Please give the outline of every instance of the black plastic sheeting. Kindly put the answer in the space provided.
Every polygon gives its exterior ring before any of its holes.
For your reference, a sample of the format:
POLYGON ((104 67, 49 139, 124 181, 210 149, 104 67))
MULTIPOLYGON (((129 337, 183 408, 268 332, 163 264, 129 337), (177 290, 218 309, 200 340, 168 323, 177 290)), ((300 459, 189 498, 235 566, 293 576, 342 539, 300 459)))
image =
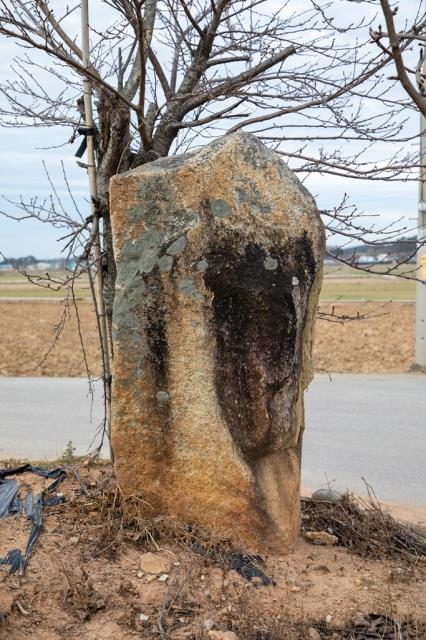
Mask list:
MULTIPOLYGON (((40 534, 42 527, 42 516, 43 508, 47 506, 53 506, 64 502, 64 496, 51 495, 64 480, 67 474, 63 468, 56 468, 52 470, 48 470, 28 464, 12 469, 0 469, 0 518, 21 514, 26 516, 32 523, 30 534, 24 553, 18 549, 13 549, 7 553, 5 557, 0 559, 0 565, 10 565, 9 573, 24 572, 34 545, 40 534), (18 498, 19 484, 17 480, 9 477, 24 473, 33 473, 46 478, 53 478, 53 482, 39 495, 34 496, 30 490, 23 499, 18 498)), ((264 560, 259 556, 240 554, 224 554, 216 550, 206 550, 197 541, 193 546, 194 551, 206 556, 219 557, 226 560, 230 567, 242 575, 245 579, 250 580, 257 577, 266 586, 275 585, 274 581, 264 573, 260 566, 264 560)))
POLYGON ((228 563, 231 569, 235 570, 247 580, 250 581, 254 578, 260 579, 265 586, 276 585, 275 581, 265 574, 265 572, 261 569, 259 565, 264 564, 264 560, 258 555, 255 556, 243 554, 233 554, 228 557, 228 563))
POLYGON ((47 506, 53 506, 64 502, 64 497, 52 494, 67 476, 66 472, 62 467, 49 470, 34 466, 29 463, 12 469, 0 469, 0 519, 19 514, 26 516, 31 521, 32 525, 28 541, 25 550, 13 549, 7 553, 5 557, 0 559, 0 565, 10 565, 9 573, 14 575, 17 571, 23 575, 34 546, 42 529, 42 518, 43 508, 47 506), (53 482, 39 495, 34 495, 31 490, 20 500, 19 495, 19 483, 13 476, 25 473, 32 473, 45 478, 52 478, 53 482))
POLYGON ((247 580, 250 581, 255 578, 259 579, 264 586, 276 586, 275 581, 265 574, 260 565, 264 565, 264 561, 262 557, 258 555, 253 555, 237 553, 228 553, 222 550, 218 546, 212 548, 206 549, 196 540, 192 545, 193 551, 198 554, 209 558, 216 562, 225 563, 232 569, 236 571, 247 580))

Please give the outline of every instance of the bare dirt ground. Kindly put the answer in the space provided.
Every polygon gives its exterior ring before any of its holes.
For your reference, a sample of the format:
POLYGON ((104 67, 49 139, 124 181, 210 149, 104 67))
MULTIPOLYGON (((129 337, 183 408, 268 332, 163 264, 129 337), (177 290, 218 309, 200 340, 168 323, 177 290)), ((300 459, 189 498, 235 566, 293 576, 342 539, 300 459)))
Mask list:
POLYGON ((410 370, 415 358, 415 303, 393 302, 381 304, 377 302, 359 303, 352 303, 320 304, 320 312, 332 312, 333 306, 336 315, 347 315, 353 317, 358 313, 366 319, 336 323, 321 319, 317 321, 314 354, 314 362, 316 370, 336 372, 359 373, 404 373, 410 370))
MULTIPOLYGON (((358 312, 366 315, 366 319, 340 323, 319 319, 317 323, 314 355, 316 371, 377 373, 392 372, 407 372, 414 361, 415 308, 413 303, 395 302, 383 304, 376 302, 334 303, 335 314, 355 316, 358 312)), ((0 301, 0 376, 86 376, 86 368, 78 334, 75 309, 69 309, 64 328, 50 353, 46 356, 55 341, 56 329, 62 318, 63 306, 59 301, 20 301, 0 301)), ((78 305, 81 330, 90 372, 94 375, 99 375, 99 353, 94 315, 90 301, 80 301, 78 305)), ((330 313, 333 305, 322 302, 319 311, 330 313)))
MULTIPOLYGON (((352 640, 370 638, 401 640, 426 638, 426 576, 423 562, 396 558, 376 560, 366 558, 339 547, 314 546, 300 538, 289 555, 266 557, 265 572, 276 582, 275 587, 249 582, 219 559, 213 560, 185 546, 179 528, 164 528, 164 522, 157 520, 138 522, 115 508, 119 500, 109 467, 79 467, 79 480, 69 471, 69 477, 60 488, 66 499, 65 504, 45 509, 44 529, 34 549, 25 576, 10 576, 0 567, 0 609, 6 617, 0 624, 0 639, 5 640, 58 640, 62 639, 103 640, 127 640, 133 638, 160 638, 164 640, 236 640, 352 640), (384 635, 377 626, 377 634, 365 635, 369 614, 392 616, 400 626, 406 618, 412 620, 411 635, 402 631, 384 635), (145 552, 152 552, 159 569, 147 570, 145 552), (233 631, 236 635, 215 635, 211 632, 233 631)), ((0 520, 0 557, 10 548, 24 545, 28 531, 25 522, 14 517, 0 520)))
MULTIPOLYGON (((86 376, 86 366, 79 335, 75 308, 64 310, 64 305, 59 301, 20 301, 0 302, 0 376, 86 376), (65 325, 56 340, 57 332, 65 314, 65 325)), ((99 353, 95 319, 92 303, 88 301, 82 301, 77 304, 82 338, 91 375, 99 375, 99 353)))

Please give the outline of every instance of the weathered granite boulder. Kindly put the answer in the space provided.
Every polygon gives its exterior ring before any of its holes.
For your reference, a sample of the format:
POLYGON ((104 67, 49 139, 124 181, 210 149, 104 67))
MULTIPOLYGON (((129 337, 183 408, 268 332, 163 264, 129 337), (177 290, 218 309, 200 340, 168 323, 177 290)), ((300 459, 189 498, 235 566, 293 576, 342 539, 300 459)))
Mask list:
POLYGON ((115 253, 118 269, 113 325, 114 359, 112 421, 116 472, 125 495, 140 494, 156 513, 170 514, 212 529, 219 537, 233 533, 253 548, 277 548, 283 551, 298 532, 301 447, 304 422, 303 393, 311 379, 311 353, 315 315, 321 279, 325 234, 313 199, 282 160, 251 135, 238 133, 215 141, 196 153, 162 159, 111 179, 111 202, 115 253))

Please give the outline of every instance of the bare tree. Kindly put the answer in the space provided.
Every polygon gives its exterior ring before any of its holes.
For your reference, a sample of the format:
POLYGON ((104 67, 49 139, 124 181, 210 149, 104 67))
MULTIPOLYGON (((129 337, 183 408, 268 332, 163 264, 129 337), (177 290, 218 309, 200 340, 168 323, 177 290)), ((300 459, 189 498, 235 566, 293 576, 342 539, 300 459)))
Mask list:
MULTIPOLYGON (((112 250, 107 187, 112 175, 163 156, 183 150, 213 136, 244 128, 255 133, 294 162, 294 168, 305 175, 314 172, 372 180, 410 179, 417 164, 416 154, 399 149, 384 161, 373 162, 364 156, 376 142, 405 143, 408 137, 401 136, 406 112, 413 105, 393 94, 395 81, 382 85, 396 52, 383 46, 373 55, 368 40, 369 18, 361 18, 356 25, 329 17, 333 2, 253 0, 112 0, 102 3, 108 13, 107 26, 98 30, 93 22, 91 32, 92 46, 90 67, 86 69, 73 20, 78 4, 59 15, 53 4, 43 0, 1 0, 0 33, 31 50, 44 52, 46 61, 24 54, 16 59, 14 76, 0 87, 6 100, 2 113, 4 126, 66 126, 87 135, 80 123, 85 110, 81 96, 81 77, 90 78, 96 97, 98 207, 104 222, 106 270, 106 302, 110 316, 114 287, 115 269, 112 250), (336 145, 355 140, 363 145, 345 155, 336 145), (46 89, 46 71, 53 80, 56 94, 46 89)), ((409 33, 422 37, 425 23, 420 16, 400 42, 402 52, 410 42, 409 33)), ((329 212, 341 230, 348 217, 329 212)), ((368 7, 369 0, 353 3, 368 7)), ((366 229, 358 228, 358 234, 365 234, 366 229)))
MULTIPOLYGON (((380 0, 388 31, 375 27, 377 2, 370 0, 349 0, 336 5, 357 6, 361 17, 352 24, 343 12, 333 18, 336 2, 325 0, 110 0, 97 3, 90 30, 91 64, 85 64, 75 15, 81 4, 70 7, 47 0, 0 0, 0 35, 21 46, 22 53, 16 57, 12 74, 0 87, 3 98, 0 114, 5 127, 50 127, 69 128, 71 142, 79 135, 96 139, 96 197, 92 198, 96 216, 72 212, 55 197, 49 202, 19 200, 15 217, 34 217, 67 229, 66 250, 84 258, 84 269, 97 262, 93 252, 95 218, 102 220, 101 266, 105 276, 104 297, 108 318, 111 323, 116 272, 113 252, 108 191, 111 176, 156 159, 193 148, 218 135, 243 129, 254 133, 283 156, 303 178, 314 173, 371 181, 417 180, 418 167, 417 150, 409 147, 417 138, 407 124, 411 111, 425 108, 425 98, 407 77, 417 71, 407 67, 413 57, 410 50, 413 40, 425 41, 426 23, 420 7, 402 33, 395 33, 394 13, 386 0, 380 0), (81 87, 82 77, 89 81, 95 97, 95 126, 85 127, 85 110, 81 87), (395 63, 397 76, 388 76, 395 63), (386 157, 376 155, 385 147, 386 157), (401 83, 408 96, 399 90, 401 83)), ((336 207, 322 212, 329 235, 372 244, 395 239, 407 232, 406 224, 377 228, 344 197, 336 207)), ((367 271, 371 268, 359 265, 355 257, 348 262, 367 271)))
POLYGON ((391 3, 387 0, 380 0, 381 8, 386 27, 385 31, 380 24, 376 29, 370 28, 370 35, 381 51, 389 54, 393 61, 397 75, 396 79, 400 82, 407 94, 422 114, 426 117, 426 79, 421 71, 425 56, 426 35, 425 31, 426 27, 425 10, 421 2, 414 22, 408 26, 408 21, 401 15, 403 30, 397 30, 395 22, 399 7, 397 3, 391 3), (421 45, 418 62, 415 68, 411 68, 409 62, 407 65, 405 53, 410 50, 413 43, 417 43, 421 45))

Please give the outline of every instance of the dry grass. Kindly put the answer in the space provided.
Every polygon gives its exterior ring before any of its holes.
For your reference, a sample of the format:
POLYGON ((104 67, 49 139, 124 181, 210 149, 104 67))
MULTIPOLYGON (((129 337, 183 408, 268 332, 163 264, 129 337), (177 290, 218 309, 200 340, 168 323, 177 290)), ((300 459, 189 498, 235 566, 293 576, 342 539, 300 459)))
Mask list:
MULTIPOLYGON (((357 614, 339 626, 330 626, 326 620, 313 621, 304 619, 303 610, 300 610, 300 620, 296 619, 285 612, 285 608, 279 614, 261 605, 256 605, 253 595, 240 583, 227 582, 223 588, 222 601, 228 604, 224 607, 221 628, 234 633, 239 640, 422 640, 426 639, 426 624, 411 617, 403 619, 391 613, 383 613, 357 614)), ((161 640, 176 640, 182 638, 193 640, 207 640, 211 637, 201 623, 202 613, 194 600, 192 584, 198 568, 195 562, 188 564, 175 582, 171 586, 167 592, 158 618, 161 640), (191 631, 179 634, 183 615, 187 617, 187 623, 191 624, 191 631)))
POLYGON ((359 628, 349 623, 344 628, 329 630, 325 624, 312 626, 292 622, 288 620, 273 622, 268 629, 260 630, 253 630, 252 625, 246 624, 242 628, 236 628, 240 640, 310 640, 310 629, 315 629, 322 640, 424 640, 426 632, 426 627, 417 621, 411 620, 401 621, 395 618, 380 616, 371 616, 371 626, 364 628, 359 628))
POLYGON ((426 558, 426 537, 420 530, 403 524, 397 521, 390 515, 384 512, 376 499, 372 496, 365 500, 356 500, 349 494, 345 494, 340 502, 335 503, 318 501, 306 498, 302 499, 302 531, 326 531, 338 537, 338 544, 363 557, 370 557, 374 559, 393 558, 398 558, 402 561, 413 562, 424 562, 426 558))
MULTIPOLYGON (((7 640, 21 640, 32 637, 42 640, 58 640, 63 637, 111 638, 122 640, 140 637, 165 640, 210 640, 205 623, 208 618, 214 620, 214 629, 234 631, 239 640, 340 640, 425 640, 425 625, 412 619, 417 610, 397 600, 402 589, 410 601, 423 592, 418 557, 407 557, 407 564, 401 565, 401 556, 390 548, 391 559, 381 562, 358 557, 341 549, 312 547, 300 541, 296 558, 268 558, 266 565, 277 582, 276 587, 264 587, 245 580, 229 568, 230 540, 220 543, 208 533, 172 518, 154 517, 146 503, 135 498, 124 501, 110 466, 78 463, 62 486, 67 502, 45 511, 45 532, 34 550, 26 578, 19 582, 16 577, 4 577, 3 588, 15 602, 8 616, 7 640), (138 573, 140 553, 149 550, 174 558, 167 584, 138 573), (338 601, 325 592, 328 584, 333 584, 343 565, 352 579, 372 573, 380 591, 370 593, 355 585, 340 594, 338 601), (320 590, 291 593, 294 575, 300 580, 316 580, 320 590), (389 581, 389 569, 407 567, 407 580, 389 581), (328 611, 336 613, 331 624, 324 619, 328 611), (149 623, 140 621, 140 612, 148 614, 149 623), (409 575, 408 567, 414 567, 416 574, 409 575), (355 611, 365 612, 352 620, 355 611), (318 571, 324 569, 329 573, 319 576, 318 571), (67 634, 61 634, 66 621, 67 634)), ((384 522, 376 515, 368 535, 380 528, 382 539, 388 540, 390 528, 401 533, 399 525, 390 519, 384 522)), ((351 515, 352 530, 365 525, 363 510, 355 507, 348 496, 343 509, 351 515)), ((316 514, 316 524, 321 528, 333 528, 342 518, 335 510, 326 512, 321 505, 321 521, 316 514)), ((348 535, 340 540, 353 552, 360 552, 348 535)))
MULTIPOLYGON (((368 301, 415 300, 415 280, 381 275, 387 267, 378 265, 375 268, 376 273, 369 274, 349 267, 340 266, 326 267, 324 271, 324 280, 321 295, 321 301, 338 301, 359 300, 368 301)), ((0 273, 0 298, 34 298, 63 299, 67 291, 61 289, 57 290, 31 283, 19 272, 14 271, 0 273)), ((86 276, 82 275, 78 280, 74 289, 76 297, 89 299, 91 295, 89 283, 86 276)), ((413 265, 407 265, 396 271, 404 273, 408 271, 409 275, 413 277, 413 265)), ((67 274, 63 272, 52 272, 55 278, 66 278, 67 274)), ((30 272, 32 277, 42 276, 46 274, 37 272, 30 272)))
MULTIPOLYGON (((59 288, 53 283, 50 288, 44 285, 48 282, 41 280, 41 284, 36 284, 30 281, 22 274, 17 271, 11 271, 9 272, 0 272, 0 298, 18 298, 22 299, 31 298, 63 299, 66 295, 66 289, 59 288)), ((74 295, 78 298, 90 298, 91 294, 89 282, 86 275, 82 275, 77 281, 74 286, 74 295)), ((55 280, 65 280, 70 277, 70 272, 54 271, 50 273, 55 280)), ((32 278, 44 278, 46 274, 38 271, 28 272, 32 278)))
POLYGON ((100 556, 114 557, 126 544, 136 545, 139 550, 157 548, 165 542, 180 549, 193 550, 195 544, 206 550, 219 542, 213 539, 211 533, 183 522, 176 518, 167 516, 153 516, 151 506, 141 498, 137 497, 124 499, 113 471, 109 470, 101 475, 93 488, 82 487, 81 494, 66 515, 67 519, 74 523, 75 534, 90 547, 90 552, 100 556))
POLYGON ((320 302, 331 301, 349 301, 353 300, 377 302, 396 301, 401 300, 410 301, 414 301, 415 297, 415 281, 411 280, 384 276, 368 276, 363 278, 349 277, 325 277, 323 283, 320 296, 320 302))
POLYGON ((326 622, 308 624, 287 619, 268 619, 262 616, 262 612, 244 611, 244 606, 241 606, 239 620, 232 623, 230 627, 240 640, 309 640, 314 637, 325 640, 424 640, 426 636, 426 626, 420 622, 412 619, 404 620, 392 616, 371 614, 364 617, 365 625, 357 625, 356 620, 347 622, 344 627, 330 629, 326 622), (318 636, 311 635, 314 629, 318 636))
MULTIPOLYGON (((235 540, 219 540, 211 532, 167 516, 153 516, 151 507, 141 498, 124 499, 113 472, 109 471, 102 476, 94 489, 90 490, 85 488, 69 515, 77 528, 76 532, 92 544, 92 550, 98 555, 117 553, 126 543, 136 544, 140 549, 157 548, 166 542, 180 549, 194 552, 210 562, 215 562, 225 566, 233 554, 247 554, 246 550, 235 540)), ((426 535, 417 528, 400 523, 383 510, 373 495, 368 499, 355 499, 351 494, 345 494, 340 502, 334 503, 302 498, 302 531, 327 531, 338 537, 339 545, 360 556, 375 559, 392 558, 411 563, 424 563, 426 556, 426 535)))

